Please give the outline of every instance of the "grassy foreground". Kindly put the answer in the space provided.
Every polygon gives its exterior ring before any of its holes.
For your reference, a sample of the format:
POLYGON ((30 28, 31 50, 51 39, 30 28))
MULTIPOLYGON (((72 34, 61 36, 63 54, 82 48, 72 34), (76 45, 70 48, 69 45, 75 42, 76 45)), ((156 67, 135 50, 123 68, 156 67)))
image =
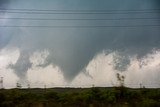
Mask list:
POLYGON ((146 88, 140 89, 133 89, 121 87, 106 88, 102 88, 94 87, 92 88, 61 88, 41 89, 1 89, 0 92, 0 107, 160 107, 160 89, 144 89, 146 88))

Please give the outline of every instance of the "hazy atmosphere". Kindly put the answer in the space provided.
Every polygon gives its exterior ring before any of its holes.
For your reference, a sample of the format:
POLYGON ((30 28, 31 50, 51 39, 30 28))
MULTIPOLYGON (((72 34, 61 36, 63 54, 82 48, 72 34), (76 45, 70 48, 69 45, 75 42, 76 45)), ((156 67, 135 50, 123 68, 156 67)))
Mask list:
POLYGON ((27 87, 27 83, 34 87, 44 87, 45 84, 48 87, 63 87, 67 86, 78 87, 91 87, 92 85, 106 87, 115 86, 117 83, 116 74, 117 72, 125 76, 125 85, 129 87, 139 87, 140 83, 147 87, 160 88, 160 0, 0 0, 0 77, 3 77, 4 81, 4 88, 11 88, 16 87, 17 82, 21 83, 23 87, 27 87))

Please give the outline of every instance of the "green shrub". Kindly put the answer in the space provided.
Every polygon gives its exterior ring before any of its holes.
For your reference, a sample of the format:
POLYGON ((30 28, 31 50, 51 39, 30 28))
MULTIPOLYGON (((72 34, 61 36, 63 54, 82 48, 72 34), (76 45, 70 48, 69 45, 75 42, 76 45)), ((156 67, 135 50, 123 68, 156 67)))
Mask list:
POLYGON ((45 98, 49 100, 51 99, 54 100, 52 99, 56 100, 59 99, 58 93, 52 91, 50 92, 45 93, 45 98))
POLYGON ((160 103, 152 99, 143 99, 143 101, 141 103, 141 107, 160 107, 160 103))

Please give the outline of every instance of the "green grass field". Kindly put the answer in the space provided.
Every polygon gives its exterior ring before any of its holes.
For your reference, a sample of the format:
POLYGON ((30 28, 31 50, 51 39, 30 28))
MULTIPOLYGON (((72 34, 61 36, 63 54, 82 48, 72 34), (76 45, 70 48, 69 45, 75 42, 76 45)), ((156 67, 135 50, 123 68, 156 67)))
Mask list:
POLYGON ((134 89, 122 87, 103 88, 98 87, 94 87, 92 88, 60 88, 40 89, 1 89, 0 92, 0 107, 160 107, 160 89, 148 89, 144 88, 140 89, 134 89))

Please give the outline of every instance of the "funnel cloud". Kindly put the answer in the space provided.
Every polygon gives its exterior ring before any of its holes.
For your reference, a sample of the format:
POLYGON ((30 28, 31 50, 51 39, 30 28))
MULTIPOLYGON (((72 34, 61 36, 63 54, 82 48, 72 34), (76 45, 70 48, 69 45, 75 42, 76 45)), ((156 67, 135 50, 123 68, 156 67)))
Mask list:
POLYGON ((77 76, 83 72, 87 72, 83 75, 89 75, 86 70, 87 70, 87 66, 91 67, 90 62, 94 60, 95 56, 100 55, 105 51, 106 55, 116 52, 115 56, 113 58, 113 69, 118 72, 125 72, 129 69, 134 69, 130 66, 133 65, 134 60, 130 60, 136 56, 138 60, 143 59, 146 55, 151 54, 155 51, 160 49, 160 9, 159 11, 160 4, 159 0, 117 0, 100 0, 102 1, 96 0, 67 0, 69 1, 61 0, 33 0, 27 0, 29 1, 21 0, 0 0, 0 7, 12 10, 6 10, 0 13, 0 14, 3 19, 0 19, 1 28, 0 31, 0 51, 6 49, 17 48, 20 53, 19 57, 15 64, 8 64, 8 69, 12 69, 17 76, 18 76, 20 80, 27 78, 27 72, 31 73, 33 69, 34 63, 30 59, 32 55, 36 52, 48 51, 47 57, 45 57, 45 63, 38 64, 36 67, 41 69, 58 67, 59 70, 61 70, 64 77, 63 81, 65 80, 71 82, 78 77, 77 76), (78 14, 75 12, 93 12, 89 10, 94 10, 95 14, 78 14), (105 13, 107 9, 110 14, 97 14, 97 12, 105 13), (75 10, 70 12, 74 12, 71 14, 63 14, 68 12, 66 10, 75 10), (37 14, 27 13, 28 12, 42 12, 41 14, 37 14), (71 19, 69 20, 50 20, 52 19, 71 19), (62 26, 60 27, 48 27, 49 26, 62 26), (24 27, 26 26, 37 26, 35 27, 24 27), (4 26, 13 26, 11 27, 2 27, 4 26), (59 12, 62 14, 54 14, 59 12), (104 20, 97 20, 99 19, 106 19, 104 20), (21 9, 19 10, 13 10, 15 9, 21 9), (78 20, 72 20, 74 19, 80 19, 78 20), (40 27, 45 25, 46 27, 40 27), (38 20, 41 18, 43 20, 38 20), (71 27, 64 27, 69 26, 71 27))

